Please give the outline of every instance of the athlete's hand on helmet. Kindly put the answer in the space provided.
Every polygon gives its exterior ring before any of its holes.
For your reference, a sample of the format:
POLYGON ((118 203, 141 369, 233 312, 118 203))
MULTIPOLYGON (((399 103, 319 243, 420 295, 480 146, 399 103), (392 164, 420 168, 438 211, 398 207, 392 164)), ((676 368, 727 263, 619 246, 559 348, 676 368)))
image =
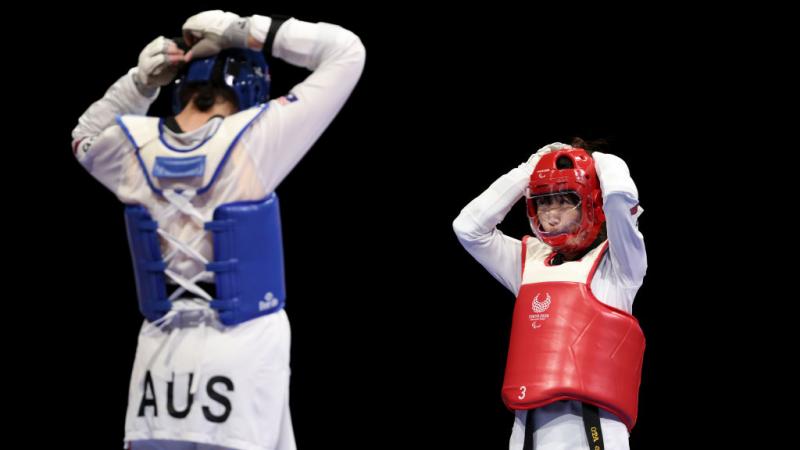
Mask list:
POLYGON ((208 57, 214 55, 227 48, 247 48, 249 32, 251 22, 249 17, 243 18, 234 13, 217 10, 210 10, 191 16, 182 26, 184 41, 192 48, 186 55, 186 60, 208 57))
POLYGON ((138 67, 134 77, 137 87, 143 94, 170 83, 176 75, 180 65, 184 59, 184 52, 179 48, 175 42, 162 36, 160 36, 151 42, 141 51, 138 61, 138 67))
POLYGON ((569 148, 571 146, 557 142, 545 146, 540 149, 535 153, 531 155, 527 162, 531 167, 531 169, 535 169, 538 162, 542 155, 558 150, 565 148, 569 148))

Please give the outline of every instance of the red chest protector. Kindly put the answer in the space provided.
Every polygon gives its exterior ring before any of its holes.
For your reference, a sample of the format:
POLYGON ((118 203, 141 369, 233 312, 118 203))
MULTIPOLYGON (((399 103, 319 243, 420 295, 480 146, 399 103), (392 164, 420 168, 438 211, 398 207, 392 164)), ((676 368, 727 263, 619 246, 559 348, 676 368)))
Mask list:
POLYGON ((566 262, 557 266, 550 266, 548 262, 553 255, 549 247, 538 245, 529 248, 523 240, 523 267, 522 284, 517 298, 513 316, 510 345, 502 391, 503 400, 508 408, 518 410, 534 409, 561 400, 576 400, 598 406, 616 415, 631 430, 636 422, 638 399, 645 339, 637 320, 629 314, 600 302, 591 292, 591 282, 599 264, 607 250, 607 242, 592 250, 579 261, 566 262))

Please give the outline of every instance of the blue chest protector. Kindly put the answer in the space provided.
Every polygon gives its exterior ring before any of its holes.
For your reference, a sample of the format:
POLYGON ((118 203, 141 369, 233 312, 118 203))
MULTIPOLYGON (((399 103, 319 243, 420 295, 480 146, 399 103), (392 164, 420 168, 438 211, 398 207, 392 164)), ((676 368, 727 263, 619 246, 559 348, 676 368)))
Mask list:
MULTIPOLYGON (((285 303, 285 281, 278 196, 273 193, 261 201, 230 203, 217 207, 214 212, 214 220, 206 223, 205 229, 212 233, 215 259, 207 265, 207 270, 215 273, 216 289, 216 298, 212 300, 210 306, 219 312, 220 321, 226 325, 235 325, 259 316, 270 314, 282 309, 285 303)), ((140 310, 147 320, 154 321, 164 316, 172 307, 167 295, 165 271, 166 266, 161 254, 156 224, 145 207, 138 205, 129 205, 125 210, 127 232, 132 255, 140 310)))
MULTIPOLYGON (((171 310, 172 302, 167 293, 167 283, 170 279, 182 286, 182 290, 173 294, 173 298, 187 290, 210 301, 210 307, 216 310, 222 323, 229 326, 281 310, 286 302, 281 227, 278 197, 274 192, 262 200, 236 202, 219 205, 214 209, 212 222, 203 222, 198 213, 192 218, 201 222, 213 240, 214 260, 206 264, 205 270, 214 274, 216 292, 213 298, 195 283, 167 270, 168 264, 162 255, 158 225, 146 207, 141 205, 127 205, 125 211, 126 226, 135 274, 140 311, 148 321, 155 322, 171 310)), ((152 191, 170 201, 170 193, 157 186, 153 178, 163 181, 201 177, 211 168, 213 175, 205 186, 196 191, 200 196, 209 190, 216 180, 243 131, 266 109, 266 105, 260 109, 252 109, 233 118, 231 126, 238 132, 233 140, 210 145, 223 146, 224 153, 216 153, 216 160, 201 148, 203 144, 184 155, 176 156, 163 139, 157 139, 163 131, 156 118, 127 117, 117 119, 136 149, 141 168, 152 191), (165 155, 152 157, 154 149, 165 155), (208 158, 212 163, 206 164, 208 158)))

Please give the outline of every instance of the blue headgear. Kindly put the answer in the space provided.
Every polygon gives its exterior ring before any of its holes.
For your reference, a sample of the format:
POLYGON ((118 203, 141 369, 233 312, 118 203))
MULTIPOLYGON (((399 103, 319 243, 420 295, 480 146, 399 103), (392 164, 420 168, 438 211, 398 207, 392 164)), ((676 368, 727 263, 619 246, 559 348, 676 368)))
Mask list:
POLYGON ((216 55, 206 58, 192 61, 187 67, 183 75, 176 82, 173 98, 173 114, 178 114, 182 108, 180 97, 183 87, 191 83, 205 82, 220 86, 228 86, 233 90, 238 100, 239 110, 244 110, 256 105, 267 102, 269 98, 270 78, 268 66, 262 53, 257 51, 246 49, 227 49, 216 55))

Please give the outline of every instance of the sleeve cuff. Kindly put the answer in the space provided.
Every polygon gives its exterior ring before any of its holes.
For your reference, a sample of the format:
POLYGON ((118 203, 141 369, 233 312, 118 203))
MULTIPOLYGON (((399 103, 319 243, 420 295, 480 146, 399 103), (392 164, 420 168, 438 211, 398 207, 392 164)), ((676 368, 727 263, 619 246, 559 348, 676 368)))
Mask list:
POLYGON ((249 32, 251 36, 259 42, 263 44, 265 42, 268 31, 271 25, 272 20, 269 16, 256 15, 252 15, 251 18, 251 24, 249 32))

